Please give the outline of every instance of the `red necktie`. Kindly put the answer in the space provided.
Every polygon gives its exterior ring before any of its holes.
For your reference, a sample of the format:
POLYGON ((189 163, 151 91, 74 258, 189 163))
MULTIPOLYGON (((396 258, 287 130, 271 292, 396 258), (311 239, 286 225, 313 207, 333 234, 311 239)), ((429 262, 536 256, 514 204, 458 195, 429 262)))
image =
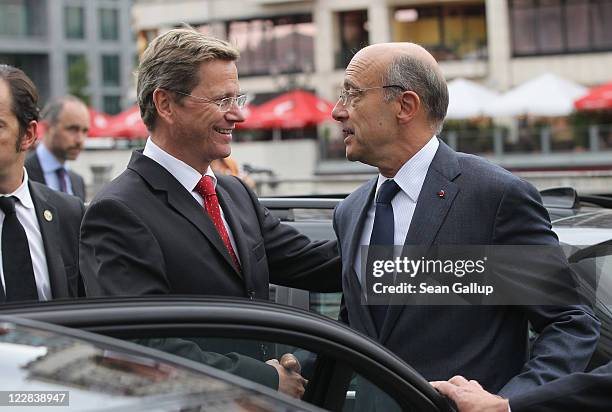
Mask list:
POLYGON ((195 191, 201 195, 204 201, 204 206, 226 247, 239 273, 241 270, 240 264, 230 241, 229 235, 225 227, 221 216, 220 207, 211 176, 203 176, 195 187, 195 191))

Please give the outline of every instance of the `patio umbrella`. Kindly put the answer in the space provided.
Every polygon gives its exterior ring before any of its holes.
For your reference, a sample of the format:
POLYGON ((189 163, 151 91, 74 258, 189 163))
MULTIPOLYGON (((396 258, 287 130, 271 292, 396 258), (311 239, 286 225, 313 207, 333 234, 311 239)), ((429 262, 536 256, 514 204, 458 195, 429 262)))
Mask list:
POLYGON ((589 93, 574 102, 575 108, 579 110, 597 110, 612 109, 612 82, 610 82, 590 89, 589 93))
POLYGON ((490 106, 493 101, 499 96, 497 92, 491 90, 475 82, 463 78, 459 78, 448 82, 449 104, 446 119, 467 119, 481 116, 485 113, 485 109, 490 106))
POLYGON ((283 94, 257 107, 252 107, 250 115, 244 122, 236 126, 243 129, 297 129, 319 124, 324 121, 331 119, 331 112, 334 105, 326 100, 320 98, 313 94, 303 90, 295 90, 283 94))
POLYGON ((147 137, 149 133, 140 115, 140 109, 138 105, 135 105, 130 108, 112 117, 108 129, 109 135, 113 137, 132 139, 143 138, 147 137))
POLYGON ((547 73, 524 83, 509 91, 491 104, 486 113, 492 116, 509 116, 526 115, 552 117, 569 115, 573 110, 573 102, 587 93, 587 88, 553 74, 547 73))
POLYGON ((110 122, 111 116, 105 113, 97 111, 89 107, 90 119, 90 127, 88 135, 90 137, 107 137, 110 135, 107 133, 110 122))

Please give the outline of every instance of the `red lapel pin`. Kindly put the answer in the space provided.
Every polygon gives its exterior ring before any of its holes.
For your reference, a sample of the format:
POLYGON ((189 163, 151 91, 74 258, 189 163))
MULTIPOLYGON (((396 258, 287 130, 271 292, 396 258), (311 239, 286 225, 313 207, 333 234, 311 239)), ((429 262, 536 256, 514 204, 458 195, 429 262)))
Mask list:
POLYGON ((444 198, 445 196, 445 192, 444 190, 440 190, 437 194, 439 198, 444 198))

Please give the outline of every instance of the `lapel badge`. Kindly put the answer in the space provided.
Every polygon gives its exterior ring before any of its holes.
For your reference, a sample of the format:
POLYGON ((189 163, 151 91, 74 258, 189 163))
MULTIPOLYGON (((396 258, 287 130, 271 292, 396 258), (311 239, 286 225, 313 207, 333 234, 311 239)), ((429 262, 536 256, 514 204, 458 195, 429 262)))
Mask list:
POLYGON ((437 192, 437 196, 440 198, 444 198, 445 196, 445 191, 443 190, 441 190, 437 192))
POLYGON ((49 210, 44 210, 43 215, 45 220, 49 222, 51 222, 53 218, 53 215, 51 211, 49 210))

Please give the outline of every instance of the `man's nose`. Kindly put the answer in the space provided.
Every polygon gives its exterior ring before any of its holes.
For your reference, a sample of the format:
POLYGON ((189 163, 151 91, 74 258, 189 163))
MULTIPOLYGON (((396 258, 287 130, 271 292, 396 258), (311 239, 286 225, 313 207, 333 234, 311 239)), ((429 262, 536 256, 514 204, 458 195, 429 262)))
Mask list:
POLYGON ((77 134, 77 140, 80 142, 84 142, 85 140, 88 136, 88 129, 81 129, 77 134))
POLYGON ((240 108, 237 103, 234 102, 234 103, 230 109, 225 114, 226 118, 228 121, 237 122, 243 122, 245 119, 245 113, 244 115, 245 108, 240 108))
POLYGON ((348 114, 345 107, 342 103, 340 99, 336 102, 336 103, 332 111, 332 117, 337 121, 341 121, 347 118, 348 114))

